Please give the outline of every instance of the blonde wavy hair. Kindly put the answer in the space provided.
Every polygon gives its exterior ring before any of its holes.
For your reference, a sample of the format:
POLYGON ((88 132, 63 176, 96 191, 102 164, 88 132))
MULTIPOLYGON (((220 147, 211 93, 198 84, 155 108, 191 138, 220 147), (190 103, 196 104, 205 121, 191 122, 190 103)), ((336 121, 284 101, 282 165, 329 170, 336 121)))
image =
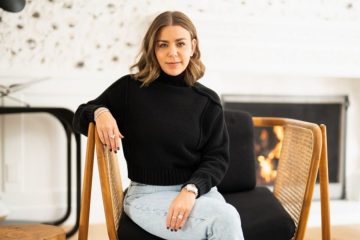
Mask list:
POLYGON ((132 75, 134 79, 143 82, 141 86, 147 86, 159 76, 161 71, 161 68, 157 60, 155 53, 155 46, 159 31, 162 27, 169 26, 180 26, 187 30, 190 34, 191 40, 195 39, 197 43, 195 49, 194 53, 185 71, 185 81, 188 86, 192 86, 195 82, 203 76, 205 71, 205 67, 200 58, 201 55, 199 47, 199 42, 195 26, 192 22, 184 13, 176 11, 166 11, 157 16, 153 21, 146 33, 143 40, 141 49, 138 56, 138 61, 130 67, 130 71, 137 69, 138 71, 132 75))

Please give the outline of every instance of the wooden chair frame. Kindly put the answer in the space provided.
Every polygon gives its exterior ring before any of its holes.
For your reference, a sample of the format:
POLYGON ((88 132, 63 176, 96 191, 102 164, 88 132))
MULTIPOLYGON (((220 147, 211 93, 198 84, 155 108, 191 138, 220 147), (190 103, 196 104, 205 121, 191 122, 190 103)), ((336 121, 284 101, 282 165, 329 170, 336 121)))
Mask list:
MULTIPOLYGON (((296 231, 293 239, 298 240, 304 239, 314 188, 318 171, 320 175, 321 211, 322 217, 322 240, 330 240, 330 215, 328 185, 328 168, 327 155, 326 132, 326 126, 292 119, 282 118, 260 117, 253 117, 254 127, 265 127, 282 126, 285 130, 285 135, 288 130, 296 136, 293 138, 289 137, 288 144, 282 146, 281 154, 279 162, 279 169, 273 191, 275 196, 294 220, 296 227, 296 231), (291 157, 292 150, 290 146, 294 146, 298 149, 309 147, 310 144, 311 152, 308 173, 301 201, 290 200, 288 190, 292 188, 288 183, 289 175, 284 174, 288 169, 286 163, 287 160, 286 153, 291 157), (302 140, 297 138, 297 134, 306 134, 312 143, 302 146, 302 140), (292 207, 296 203, 298 207, 292 207)), ((85 240, 88 238, 89 218, 92 180, 94 153, 94 149, 96 148, 98 167, 100 180, 108 235, 110 240, 118 240, 117 230, 123 209, 122 209, 124 194, 121 182, 121 178, 117 159, 115 154, 107 150, 100 141, 94 123, 90 123, 89 127, 83 185, 80 218, 79 231, 78 240, 85 240)))

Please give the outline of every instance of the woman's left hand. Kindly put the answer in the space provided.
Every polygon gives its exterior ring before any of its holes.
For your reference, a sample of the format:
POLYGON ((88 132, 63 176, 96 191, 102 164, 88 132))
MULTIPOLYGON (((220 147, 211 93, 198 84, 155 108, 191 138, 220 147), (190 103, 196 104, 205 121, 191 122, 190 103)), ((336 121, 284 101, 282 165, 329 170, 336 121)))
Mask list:
POLYGON ((169 208, 166 223, 167 228, 176 231, 182 228, 186 222, 195 204, 196 197, 194 193, 186 191, 185 189, 182 189, 175 199, 172 202, 169 208))

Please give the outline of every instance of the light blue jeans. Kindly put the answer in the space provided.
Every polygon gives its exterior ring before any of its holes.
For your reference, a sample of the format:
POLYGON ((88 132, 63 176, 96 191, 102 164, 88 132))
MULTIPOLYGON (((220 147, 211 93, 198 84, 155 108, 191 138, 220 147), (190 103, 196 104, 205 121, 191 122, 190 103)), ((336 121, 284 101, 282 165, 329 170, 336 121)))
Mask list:
POLYGON ((214 240, 237 240, 244 239, 242 231, 240 217, 236 209, 231 205, 225 202, 223 197, 218 191, 215 186, 207 193, 197 199, 188 219, 183 228, 175 232, 167 229, 166 220, 168 209, 171 203, 181 190, 181 185, 163 186, 147 185, 134 182, 131 182, 125 197, 124 206, 125 213, 138 225, 146 231, 163 239, 176 240, 201 240, 205 239, 214 240))

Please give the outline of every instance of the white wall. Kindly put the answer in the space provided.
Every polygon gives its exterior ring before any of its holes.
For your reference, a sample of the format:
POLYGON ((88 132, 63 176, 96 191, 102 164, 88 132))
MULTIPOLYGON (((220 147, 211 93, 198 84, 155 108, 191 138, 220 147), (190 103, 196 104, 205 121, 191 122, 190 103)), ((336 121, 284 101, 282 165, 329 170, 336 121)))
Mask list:
MULTIPOLYGON (((28 6, 19 15, 0 11, 0 84, 10 84, 29 81, 39 77, 49 76, 50 80, 39 83, 12 95, 18 97, 34 106, 58 106, 75 110, 79 104, 95 97, 112 82, 128 72, 128 66, 134 62, 143 34, 152 18, 164 10, 182 10, 191 17, 198 29, 203 59, 208 69, 201 82, 212 88, 220 94, 327 95, 347 94, 350 98, 348 118, 346 178, 349 198, 360 200, 360 191, 354 182, 360 182, 360 130, 357 126, 360 118, 360 2, 355 0, 346 2, 332 0, 328 1, 239 1, 235 0, 223 1, 114 1, 77 1, 28 1, 28 6)), ((37 217, 51 219, 58 216, 64 207, 64 184, 65 168, 62 131, 56 123, 44 115, 16 117, 8 116, 0 118, 6 127, 2 127, 0 163, 1 191, 2 199, 11 209, 11 218, 33 218, 32 208, 42 213, 42 209, 49 209, 37 217), (42 177, 37 173, 41 170, 51 175, 42 177), (45 141, 45 145, 38 145, 38 141, 45 141)), ((95 184, 93 197, 92 222, 103 221, 99 184, 95 184)), ((17 105, 7 99, 6 105, 17 105)))

